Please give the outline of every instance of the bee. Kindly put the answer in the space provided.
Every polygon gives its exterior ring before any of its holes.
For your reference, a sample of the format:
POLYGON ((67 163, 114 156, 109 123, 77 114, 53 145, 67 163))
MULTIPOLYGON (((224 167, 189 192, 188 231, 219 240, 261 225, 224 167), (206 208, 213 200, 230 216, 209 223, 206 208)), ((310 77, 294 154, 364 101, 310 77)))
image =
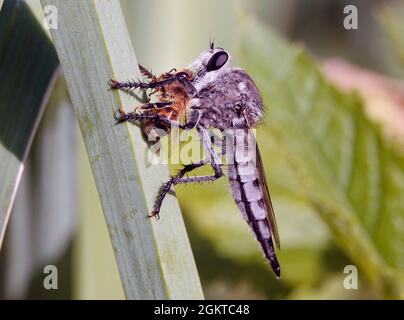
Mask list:
POLYGON ((197 162, 184 165, 182 169, 161 186, 150 216, 158 217, 163 200, 172 187, 178 184, 209 182, 215 181, 225 175, 222 167, 226 167, 232 194, 242 216, 255 235, 274 273, 280 278, 280 266, 275 252, 281 247, 275 217, 260 153, 252 129, 263 121, 263 102, 257 87, 249 75, 243 69, 230 66, 230 54, 222 48, 215 47, 212 42, 210 48, 202 52, 192 64, 180 72, 168 72, 156 78, 141 66, 142 72, 151 82, 129 81, 125 82, 113 81, 110 87, 124 90, 137 88, 149 90, 159 94, 160 102, 142 105, 139 110, 125 114, 124 110, 119 111, 118 123, 135 122, 144 125, 148 128, 162 128, 168 132, 172 127, 184 130, 196 129, 208 157, 197 162), (213 129, 221 131, 228 142, 222 152, 226 157, 226 164, 221 163, 210 134, 213 129), (200 176, 186 176, 186 174, 205 165, 211 165, 214 175, 200 176), (180 117, 182 113, 187 113, 186 121, 181 121, 180 117))
MULTIPOLYGON (((194 75, 190 70, 184 69, 178 72, 175 68, 158 76, 153 75, 148 69, 139 64, 140 73, 151 81, 147 89, 153 88, 153 91, 148 94, 148 98, 156 94, 158 102, 151 103, 149 102, 136 107, 134 111, 138 110, 149 114, 175 121, 186 121, 186 114, 190 104, 190 96, 189 91, 194 89, 184 86, 185 81, 192 83, 194 75), (181 79, 179 82, 177 79, 181 79)), ((141 125, 143 134, 150 141, 157 141, 163 136, 168 134, 171 130, 171 126, 165 123, 157 123, 151 120, 144 120, 141 125)), ((131 81, 120 82, 111 79, 109 84, 112 89, 130 90, 136 87, 142 88, 141 82, 131 81)), ((123 121, 125 113, 121 107, 118 111, 117 121, 123 121)))

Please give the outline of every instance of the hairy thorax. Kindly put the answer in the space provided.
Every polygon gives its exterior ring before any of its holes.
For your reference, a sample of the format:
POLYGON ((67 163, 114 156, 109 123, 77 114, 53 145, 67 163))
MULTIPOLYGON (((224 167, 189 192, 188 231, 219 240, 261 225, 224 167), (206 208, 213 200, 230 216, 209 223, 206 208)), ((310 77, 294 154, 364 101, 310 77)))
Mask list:
POLYGON ((198 117, 198 123, 206 128, 211 127, 217 128, 223 130, 231 128, 249 128, 261 121, 263 114, 263 109, 262 100, 255 84, 249 76, 242 69, 236 68, 227 68, 218 74, 215 78, 208 81, 201 80, 196 86, 198 90, 198 94, 191 102, 191 117, 198 117))

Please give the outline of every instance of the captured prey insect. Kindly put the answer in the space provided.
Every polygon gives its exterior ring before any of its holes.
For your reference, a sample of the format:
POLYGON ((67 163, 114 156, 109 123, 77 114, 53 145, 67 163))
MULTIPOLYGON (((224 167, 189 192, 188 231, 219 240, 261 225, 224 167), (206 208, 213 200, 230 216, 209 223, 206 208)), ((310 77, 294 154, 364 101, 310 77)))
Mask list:
MULTIPOLYGON (((149 93, 149 97, 154 94, 158 94, 159 100, 158 102, 144 104, 136 107, 137 110, 142 110, 147 113, 157 115, 166 119, 178 121, 184 115, 186 115, 186 111, 191 95, 194 93, 195 87, 188 85, 193 79, 193 75, 191 71, 187 70, 176 72, 176 68, 157 77, 144 67, 139 65, 141 73, 151 81, 146 84, 139 82, 132 81, 120 82, 110 79, 110 86, 114 89, 120 89, 126 91, 130 90, 134 88, 153 89, 153 91, 149 93)), ((171 129, 171 125, 167 123, 144 119, 141 123, 144 135, 149 138, 153 133, 157 140, 161 137, 156 133, 152 129, 159 129, 168 134, 171 129)), ((119 121, 124 122, 124 111, 120 109, 119 121)))
POLYGON ((173 176, 161 187, 150 216, 158 216, 164 198, 174 185, 217 180, 224 175, 223 171, 226 167, 232 194, 243 217, 254 233, 275 274, 280 278, 280 269, 275 250, 280 248, 278 232, 262 161, 252 130, 263 119, 263 102, 255 83, 244 70, 230 66, 230 54, 223 49, 216 47, 211 43, 210 48, 202 52, 198 58, 187 68, 178 72, 168 72, 157 78, 141 66, 142 74, 149 78, 150 82, 132 81, 121 82, 114 80, 110 81, 111 88, 125 90, 140 88, 158 94, 159 102, 143 104, 130 113, 126 113, 120 108, 118 122, 133 122, 141 124, 148 130, 155 128, 162 128, 167 132, 173 127, 185 130, 196 129, 208 157, 198 162, 185 165, 177 174, 173 176), (222 132, 226 142, 221 152, 226 158, 226 165, 222 164, 212 142, 211 129, 217 129, 222 132), (186 176, 190 171, 208 164, 215 170, 213 176, 186 176), (181 114, 186 114, 186 121, 181 121, 181 114))

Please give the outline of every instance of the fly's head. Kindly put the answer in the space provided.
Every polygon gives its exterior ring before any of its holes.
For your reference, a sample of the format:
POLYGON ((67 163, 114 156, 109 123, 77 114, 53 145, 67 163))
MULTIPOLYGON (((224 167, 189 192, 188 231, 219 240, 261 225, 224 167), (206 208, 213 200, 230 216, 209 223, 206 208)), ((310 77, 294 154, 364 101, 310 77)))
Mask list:
POLYGON ((213 81, 224 71, 231 66, 230 65, 231 57, 229 53, 222 48, 217 47, 215 48, 213 43, 211 43, 210 48, 202 52, 199 56, 188 68, 190 70, 194 73, 195 77, 193 82, 196 84, 200 83, 213 81))
POLYGON ((249 128, 260 123, 263 116, 263 106, 261 97, 257 87, 249 75, 243 70, 239 68, 234 68, 230 66, 230 54, 222 48, 216 47, 213 45, 207 50, 203 51, 200 56, 187 68, 193 71, 195 77, 192 83, 199 94, 191 102, 194 112, 199 124, 204 127, 213 127, 218 129, 237 128, 249 128))

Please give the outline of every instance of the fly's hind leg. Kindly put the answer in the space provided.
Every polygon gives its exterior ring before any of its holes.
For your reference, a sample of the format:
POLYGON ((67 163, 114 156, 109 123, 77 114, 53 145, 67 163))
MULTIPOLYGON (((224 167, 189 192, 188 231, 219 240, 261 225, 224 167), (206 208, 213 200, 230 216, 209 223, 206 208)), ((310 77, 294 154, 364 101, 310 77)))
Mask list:
POLYGON ((219 178, 223 175, 223 174, 220 168, 218 173, 215 169, 215 175, 211 176, 204 176, 184 177, 185 174, 208 163, 210 161, 207 159, 198 162, 186 165, 174 176, 171 176, 169 180, 160 187, 159 193, 156 200, 152 211, 149 217, 155 217, 159 220, 159 214, 161 207, 163 201, 168 192, 170 191, 173 186, 178 184, 195 183, 205 182, 217 180, 219 178))
MULTIPOLYGON (((195 183, 207 182, 214 181, 218 179, 223 176, 223 172, 221 167, 219 158, 214 149, 209 134, 206 129, 198 128, 202 141, 206 150, 209 154, 209 158, 199 162, 195 164, 191 164, 184 167, 177 175, 173 176, 161 187, 152 212, 150 216, 158 216, 162 203, 166 195, 173 186, 178 184, 195 183), (207 163, 210 163, 214 171, 214 175, 210 176, 202 176, 184 177, 185 174, 207 163)), ((225 155, 226 150, 222 148, 222 155, 225 155)))

